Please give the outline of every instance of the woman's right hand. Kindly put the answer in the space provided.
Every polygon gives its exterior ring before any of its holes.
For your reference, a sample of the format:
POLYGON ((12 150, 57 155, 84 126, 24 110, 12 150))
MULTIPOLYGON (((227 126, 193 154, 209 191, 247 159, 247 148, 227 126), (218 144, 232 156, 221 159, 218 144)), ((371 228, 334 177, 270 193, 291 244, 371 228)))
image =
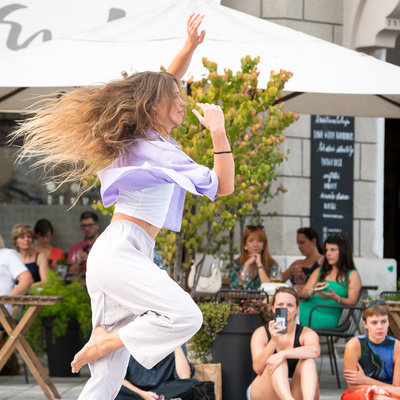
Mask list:
POLYGON ((246 261, 243 266, 243 269, 249 269, 252 264, 256 262, 257 256, 256 254, 252 254, 254 255, 249 255, 247 260, 246 261))
POLYGON ((272 320, 269 322, 268 329, 271 335, 271 338, 276 339, 274 340, 279 341, 279 338, 282 337, 282 331, 286 329, 286 327, 281 327, 283 328, 277 329, 276 326, 281 323, 274 320, 272 320))
POLYGON ((300 273, 302 266, 301 268, 301 264, 300 260, 296 260, 298 261, 293 262, 288 269, 289 278, 290 277, 292 277, 293 275, 297 275, 300 273))
POLYGON ((156 394, 156 393, 149 391, 144 391, 139 395, 145 400, 157 400, 159 399, 159 395, 156 394))
POLYGON ((225 122, 223 112, 220 106, 212 104, 204 103, 197 103, 197 105, 203 112, 204 116, 201 115, 200 112, 194 109, 192 110, 195 115, 204 126, 209 129, 211 133, 219 133, 223 132, 225 135, 225 122))

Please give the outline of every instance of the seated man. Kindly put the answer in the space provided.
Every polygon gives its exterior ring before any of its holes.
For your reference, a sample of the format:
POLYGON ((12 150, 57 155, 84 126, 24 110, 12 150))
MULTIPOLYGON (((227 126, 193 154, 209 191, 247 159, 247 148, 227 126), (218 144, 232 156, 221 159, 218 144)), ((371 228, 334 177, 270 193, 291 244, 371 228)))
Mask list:
POLYGON ((84 236, 84 240, 75 244, 70 247, 68 254, 68 260, 69 272, 74 273, 86 273, 86 261, 90 250, 99 235, 99 222, 98 217, 93 211, 87 211, 82 213, 80 217, 81 228, 83 232, 84 236))
MULTIPOLYGON (((4 242, 0 235, 0 295, 8 295, 13 296, 26 294, 29 290, 33 282, 33 279, 31 274, 19 258, 18 253, 14 250, 4 248, 4 242)), ((11 313, 12 309, 12 305, 6 305, 7 310, 11 313)))
POLYGON ((400 342, 396 339, 387 335, 389 326, 389 310, 386 304, 383 300, 376 300, 366 304, 363 313, 363 319, 367 334, 357 336, 349 340, 345 346, 344 361, 344 375, 348 385, 348 389, 342 395, 342 400, 371 400, 400 399, 400 342))
POLYGON ((201 383, 195 379, 190 379, 194 374, 194 368, 187 359, 185 345, 177 349, 149 370, 140 365, 131 355, 130 358, 127 372, 120 391, 115 400, 142 400, 140 399, 150 400, 179 398, 183 400, 193 400, 193 387, 201 383))
POLYGON ((299 311, 299 295, 293 287, 281 287, 276 290, 272 303, 272 310, 275 314, 276 308, 287 308, 287 333, 282 333, 286 328, 278 328, 279 322, 272 321, 254 331, 251 341, 251 350, 254 370, 258 375, 251 384, 247 392, 247 400, 267 400, 290 399, 309 400, 318 399, 319 393, 317 372, 315 360, 320 355, 320 348, 318 335, 312 329, 296 324, 295 319, 299 311))

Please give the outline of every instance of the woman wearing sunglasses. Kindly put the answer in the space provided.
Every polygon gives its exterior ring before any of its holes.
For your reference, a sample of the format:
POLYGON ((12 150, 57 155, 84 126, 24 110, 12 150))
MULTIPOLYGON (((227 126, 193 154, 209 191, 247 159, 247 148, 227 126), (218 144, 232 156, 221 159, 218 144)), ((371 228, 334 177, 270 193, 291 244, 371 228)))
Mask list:
POLYGON ((377 300, 366 304, 363 313, 363 319, 367 334, 357 336, 348 341, 345 348, 344 359, 344 375, 348 385, 348 389, 342 394, 342 400, 371 400, 400 399, 400 342, 396 339, 387 335, 389 326, 389 309, 385 302, 381 300, 377 300))
MULTIPOLYGON (((313 272, 299 295, 306 300, 300 304, 300 320, 302 325, 309 326, 309 317, 312 309, 318 305, 341 305, 351 306, 356 304, 361 288, 361 279, 359 274, 355 267, 352 255, 351 245, 345 236, 341 234, 333 234, 328 237, 324 243, 325 257, 322 266, 313 272)), ((333 328, 337 327, 342 312, 341 308, 320 308, 315 309, 312 313, 311 328, 333 328)))
POLYGON ((261 283, 271 282, 269 274, 273 266, 277 264, 270 254, 268 248, 268 241, 267 236, 262 226, 255 226, 249 225, 246 229, 242 237, 241 244, 241 252, 239 257, 228 266, 229 272, 229 283, 231 289, 244 290, 256 290, 260 288, 261 283))

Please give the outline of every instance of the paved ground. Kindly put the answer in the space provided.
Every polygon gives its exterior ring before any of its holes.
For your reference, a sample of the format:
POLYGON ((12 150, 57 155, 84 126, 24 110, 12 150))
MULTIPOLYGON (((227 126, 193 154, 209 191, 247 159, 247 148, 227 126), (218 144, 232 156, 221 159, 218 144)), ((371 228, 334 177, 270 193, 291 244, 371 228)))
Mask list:
MULTIPOLYGON (((29 375, 29 384, 25 383, 24 375, 22 373, 16 376, 0 376, 0 400, 41 400, 46 399, 40 388, 36 383, 31 375, 29 375)), ((337 389, 336 377, 331 374, 329 359, 328 355, 325 354, 317 360, 317 364, 320 378, 320 400, 339 400, 342 393, 346 387, 343 377, 341 380, 342 384, 342 389, 337 389)), ((54 377, 52 380, 60 394, 63 400, 76 400, 85 383, 89 376, 89 371, 87 367, 81 370, 81 377, 65 378, 60 378, 54 377)), ((339 344, 338 348, 339 356, 339 363, 338 367, 341 374, 343 370, 343 346, 339 344)))

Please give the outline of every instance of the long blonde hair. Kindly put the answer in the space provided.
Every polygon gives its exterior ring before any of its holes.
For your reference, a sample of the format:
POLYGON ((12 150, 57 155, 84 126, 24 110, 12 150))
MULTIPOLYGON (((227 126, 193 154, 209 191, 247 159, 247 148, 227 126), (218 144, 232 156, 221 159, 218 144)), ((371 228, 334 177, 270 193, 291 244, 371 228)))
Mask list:
POLYGON ((11 142, 22 137, 23 145, 19 155, 19 160, 31 157, 39 157, 34 166, 43 166, 47 171, 52 168, 52 178, 60 182, 68 182, 85 179, 111 163, 122 154, 128 145, 138 140, 152 139, 146 135, 149 128, 157 129, 162 125, 162 121, 158 121, 155 107, 165 98, 172 101, 176 97, 175 86, 180 84, 176 77, 166 72, 151 72, 147 71, 135 74, 123 80, 112 82, 101 88, 83 87, 47 100, 34 116, 25 120, 15 132, 11 134, 11 142))

